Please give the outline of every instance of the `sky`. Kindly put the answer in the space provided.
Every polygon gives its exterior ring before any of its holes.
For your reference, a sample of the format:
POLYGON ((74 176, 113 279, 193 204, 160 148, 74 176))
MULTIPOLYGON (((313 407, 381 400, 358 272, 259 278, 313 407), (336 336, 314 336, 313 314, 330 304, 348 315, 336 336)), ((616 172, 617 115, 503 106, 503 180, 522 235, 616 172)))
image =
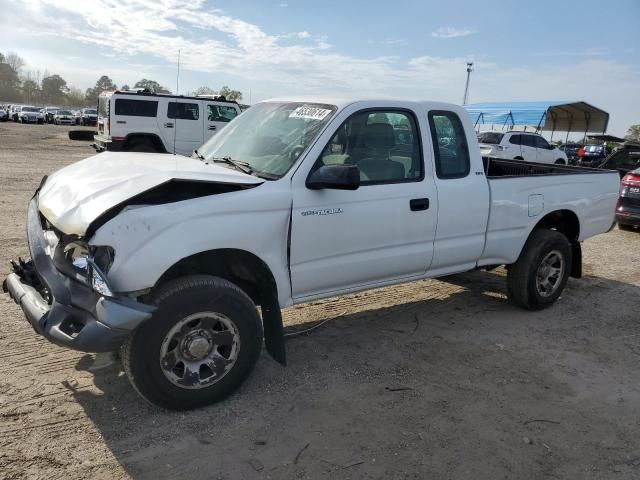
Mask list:
POLYGON ((395 97, 463 103, 467 61, 474 62, 468 101, 583 100, 611 113, 608 133, 623 136, 629 125, 640 123, 640 0, 622 0, 606 3, 592 0, 519 2, 513 1, 418 1, 278 0, 218 2, 203 0, 0 0, 0 52, 15 51, 27 61, 25 69, 60 74, 70 85, 84 89, 94 85, 99 75, 108 74, 117 85, 132 84, 142 78, 152 78, 176 93, 178 54, 180 50, 179 94, 205 85, 216 89, 225 84, 244 93, 244 102, 253 103, 270 97, 303 94, 327 94, 395 97))

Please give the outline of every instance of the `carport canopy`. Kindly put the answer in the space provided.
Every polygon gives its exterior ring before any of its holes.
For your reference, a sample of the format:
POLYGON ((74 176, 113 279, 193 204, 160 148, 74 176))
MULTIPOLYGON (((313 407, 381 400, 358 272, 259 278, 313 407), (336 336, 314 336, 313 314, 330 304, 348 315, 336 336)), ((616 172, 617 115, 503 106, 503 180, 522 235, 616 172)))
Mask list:
POLYGON ((605 133, 608 125, 609 117, 608 113, 583 101, 538 101, 536 102, 493 102, 470 104, 464 105, 476 127, 480 125, 492 125, 496 127, 532 126, 539 130, 571 132, 592 132, 605 133))

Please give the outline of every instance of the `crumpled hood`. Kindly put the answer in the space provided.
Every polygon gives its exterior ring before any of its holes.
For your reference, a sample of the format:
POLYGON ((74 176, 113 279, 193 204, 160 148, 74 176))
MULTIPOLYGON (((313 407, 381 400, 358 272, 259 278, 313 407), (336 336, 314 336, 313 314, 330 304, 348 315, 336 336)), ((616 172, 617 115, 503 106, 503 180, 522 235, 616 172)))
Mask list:
POLYGON ((262 179, 218 165, 208 164, 196 159, 166 154, 104 152, 67 166, 49 176, 39 193, 39 210, 55 227, 66 234, 82 236, 93 221, 108 210, 143 192, 171 180, 188 180, 228 184, 253 185, 263 183, 262 179))

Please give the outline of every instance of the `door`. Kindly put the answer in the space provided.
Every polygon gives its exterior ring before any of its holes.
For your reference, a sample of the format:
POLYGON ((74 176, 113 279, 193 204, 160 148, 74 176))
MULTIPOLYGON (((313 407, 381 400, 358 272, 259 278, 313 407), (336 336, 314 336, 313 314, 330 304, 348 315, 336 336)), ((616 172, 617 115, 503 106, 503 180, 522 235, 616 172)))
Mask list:
POLYGON ((420 131, 415 112, 410 110, 366 109, 352 113, 335 132, 330 132, 317 151, 318 157, 311 170, 298 169, 292 183, 293 198, 290 264, 294 299, 302 300, 379 283, 384 281, 424 274, 432 259, 437 210, 437 197, 432 173, 425 169, 420 131), (353 164, 360 168, 361 185, 357 190, 309 189, 304 185, 309 174, 322 166, 334 164, 353 164))
POLYGON ((178 154, 190 156, 195 148, 196 150, 203 142, 203 136, 201 119, 200 104, 196 101, 173 99, 166 103, 166 118, 161 120, 161 126, 167 150, 178 154))
POLYGON ((510 134, 508 142, 509 144, 507 149, 508 153, 507 159, 514 159, 517 157, 523 158, 522 149, 522 139, 521 141, 522 136, 519 134, 510 134))
POLYGON ((456 112, 443 110, 433 110, 428 113, 428 118, 434 152, 436 175, 436 186, 438 193, 438 204, 437 235, 435 239, 433 260, 429 270, 430 275, 439 275, 468 270, 474 268, 484 249, 490 202, 489 187, 484 171, 479 149, 475 148, 471 152, 466 139, 474 134, 473 129, 469 122, 464 126, 456 112))
POLYGON ((537 162, 541 163, 554 164, 556 159, 554 157, 555 149, 541 136, 536 136, 535 138, 537 150, 537 162))
POLYGON ((536 162, 537 160, 537 151, 536 136, 525 134, 521 134, 521 155, 525 161, 536 162))
POLYGON ((234 105, 227 105, 215 102, 206 102, 205 106, 206 110, 206 115, 204 118, 204 141, 206 141, 223 128, 230 121, 237 116, 238 111, 234 105))

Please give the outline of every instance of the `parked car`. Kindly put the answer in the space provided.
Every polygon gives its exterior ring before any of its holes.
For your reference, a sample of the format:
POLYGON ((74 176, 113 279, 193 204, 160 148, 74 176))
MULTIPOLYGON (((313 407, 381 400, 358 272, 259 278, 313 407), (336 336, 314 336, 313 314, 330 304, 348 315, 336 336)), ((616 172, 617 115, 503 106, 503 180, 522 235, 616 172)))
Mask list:
POLYGON ((483 156, 492 156, 496 158, 523 160, 529 162, 566 165, 569 161, 565 152, 549 144, 541 135, 526 132, 514 131, 510 132, 483 132, 478 135, 478 141, 480 145, 481 152, 483 156))
POLYGON ((94 146, 98 150, 175 153, 189 155, 204 142, 224 128, 226 124, 241 113, 238 103, 206 97, 176 97, 172 95, 154 95, 147 91, 133 92, 103 92, 99 97, 99 106, 98 133, 95 137, 94 146))
POLYGON ((623 146, 616 149, 603 161, 597 166, 603 169, 618 170, 620 177, 622 177, 631 171, 634 170, 640 166, 640 144, 626 143, 623 146))
POLYGON ((629 172, 622 178, 621 183, 620 197, 616 209, 616 220, 620 229, 632 229, 640 227, 640 167, 629 172))
POLYGON ((35 106, 21 106, 18 111, 18 121, 21 123, 31 123, 44 124, 44 116, 42 113, 40 108, 35 106))
POLYGON ((4 106, 0 106, 0 122, 6 122, 8 119, 8 115, 5 109, 4 110, 4 106))
POLYGON ((558 148, 566 154, 569 164, 573 165, 577 165, 580 161, 580 157, 578 154, 579 150, 585 146, 583 144, 570 142, 571 143, 565 143, 561 144, 558 148))
POLYGON ((69 110, 59 110, 53 115, 54 124, 59 125, 76 125, 75 115, 69 110))
POLYGON ((580 165, 584 166, 593 167, 597 167, 607 156, 611 152, 607 152, 606 145, 602 144, 586 144, 583 148, 578 150, 578 154, 580 157, 580 165))
POLYGON ((54 123, 54 117, 57 112, 62 108, 53 106, 48 106, 43 109, 44 118, 46 123, 54 123))
POLYGON ((80 125, 87 126, 93 126, 97 125, 97 110, 94 108, 84 108, 80 110, 80 125))
POLYGON ((12 121, 17 122, 18 122, 19 108, 20 110, 21 105, 12 105, 10 110, 9 117, 12 121))
MULTIPOLYGON (((620 179, 614 171, 565 168, 481 156, 469 116, 463 107, 442 103, 381 100, 277 99, 254 105, 187 158, 156 154, 106 152, 70 165, 45 178, 29 203, 27 221, 31 261, 18 264, 6 280, 6 288, 37 332, 61 346, 92 352, 120 349, 125 372, 143 398, 168 408, 187 409, 223 400, 247 379, 260 355, 264 339, 267 351, 279 362, 286 364, 281 308, 322 298, 398 283, 507 264, 508 299, 522 308, 536 310, 551 306, 562 293, 569 277, 582 275, 581 241, 612 229, 620 179), (406 126, 410 132, 397 149, 395 126, 406 126)), ((153 114, 162 102, 129 95, 118 100, 159 104, 114 106, 119 111, 153 114)), ((173 112, 194 112, 192 98, 173 112)))

